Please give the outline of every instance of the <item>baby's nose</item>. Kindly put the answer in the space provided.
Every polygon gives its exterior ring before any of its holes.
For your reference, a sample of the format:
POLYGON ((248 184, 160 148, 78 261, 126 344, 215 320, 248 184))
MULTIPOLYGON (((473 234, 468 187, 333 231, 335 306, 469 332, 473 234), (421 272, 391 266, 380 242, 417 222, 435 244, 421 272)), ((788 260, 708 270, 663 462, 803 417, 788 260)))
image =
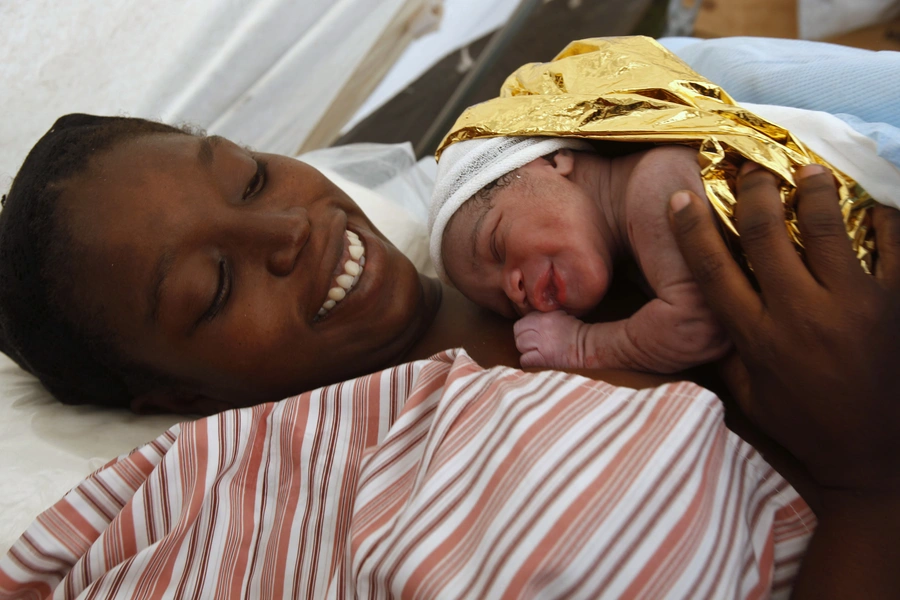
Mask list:
POLYGON ((520 314, 525 314, 529 309, 527 302, 526 290, 523 272, 517 268, 512 268, 507 271, 506 276, 506 280, 504 283, 505 293, 512 303, 516 305, 520 314))

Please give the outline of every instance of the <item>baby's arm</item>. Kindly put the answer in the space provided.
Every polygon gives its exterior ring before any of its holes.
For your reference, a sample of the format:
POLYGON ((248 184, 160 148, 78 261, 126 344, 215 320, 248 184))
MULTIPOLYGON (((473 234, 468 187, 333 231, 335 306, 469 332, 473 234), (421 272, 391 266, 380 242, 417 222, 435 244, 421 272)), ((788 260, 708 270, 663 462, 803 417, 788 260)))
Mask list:
POLYGON ((668 223, 668 201, 671 194, 680 189, 690 189, 705 198, 694 149, 668 146, 646 151, 636 158, 626 194, 628 233, 633 254, 657 296, 628 319, 610 323, 586 324, 564 313, 531 313, 515 324, 517 346, 522 354, 521 365, 579 368, 613 368, 661 372, 674 372, 721 357, 730 347, 728 339, 708 308, 680 253, 668 223))
POLYGON ((702 299, 691 299, 698 292, 693 282, 668 289, 667 300, 654 298, 628 319, 606 323, 587 324, 561 311, 547 313, 531 312, 516 323, 514 329, 523 367, 544 366, 558 368, 602 368, 635 370, 669 373, 714 360, 725 354, 730 345, 721 328, 712 318, 702 299))

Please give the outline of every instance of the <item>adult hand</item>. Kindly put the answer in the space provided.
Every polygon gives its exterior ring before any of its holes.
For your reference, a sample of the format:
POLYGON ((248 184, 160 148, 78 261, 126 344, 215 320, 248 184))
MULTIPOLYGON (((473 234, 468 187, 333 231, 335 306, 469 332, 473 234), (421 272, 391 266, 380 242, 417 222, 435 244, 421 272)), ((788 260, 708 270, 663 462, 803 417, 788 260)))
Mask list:
POLYGON ((750 163, 741 170, 738 181, 737 229, 759 285, 758 293, 730 255, 713 223, 708 205, 692 194, 680 192, 671 198, 672 225, 682 253, 716 315, 729 332, 741 362, 737 378, 747 384, 733 389, 737 402, 751 420, 801 461, 821 490, 820 526, 802 571, 816 576, 803 578, 805 592, 840 594, 863 582, 875 593, 893 591, 900 582, 896 567, 900 501, 900 212, 879 206, 873 213, 878 259, 875 277, 865 274, 850 247, 839 209, 834 177, 818 164, 798 170, 797 206, 799 226, 805 245, 805 261, 796 253, 787 236, 776 180, 771 173, 750 163))
POLYGON ((743 363, 749 388, 734 390, 741 409, 766 432, 804 463, 815 480, 825 488, 900 489, 900 241, 900 212, 879 206, 872 215, 879 255, 875 277, 865 274, 851 249, 841 217, 833 176, 818 165, 805 167, 798 172, 798 221, 805 244, 806 264, 794 250, 787 235, 775 177, 763 168, 743 168, 738 183, 737 225, 742 244, 760 285, 758 294, 728 252, 712 221, 709 209, 696 197, 677 195, 673 198, 673 225, 681 251, 715 313, 728 330, 743 363))

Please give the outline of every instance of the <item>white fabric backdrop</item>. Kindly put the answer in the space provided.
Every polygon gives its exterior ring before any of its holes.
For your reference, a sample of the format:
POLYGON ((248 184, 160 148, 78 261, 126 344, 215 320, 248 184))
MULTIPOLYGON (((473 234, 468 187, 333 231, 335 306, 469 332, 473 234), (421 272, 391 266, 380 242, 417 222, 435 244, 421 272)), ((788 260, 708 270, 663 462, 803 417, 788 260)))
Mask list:
POLYGON ((72 111, 160 118, 170 122, 188 121, 251 146, 276 152, 293 153, 310 137, 328 141, 370 92, 413 37, 438 24, 441 0, 270 0, 222 1, 127 0, 105 1, 8 0, 0 3, 0 19, 4 32, 0 39, 0 141, 0 189, 6 189, 30 146, 61 115, 72 111))
MULTIPOLYGON (((439 60, 450 53, 501 27, 519 4, 521 0, 444 0, 444 13, 439 27, 411 43, 382 81, 343 129, 347 131, 402 90, 420 76, 439 60)), ((461 58, 458 68, 463 71, 473 64, 461 58)), ((435 107, 436 114, 442 107, 435 107)))

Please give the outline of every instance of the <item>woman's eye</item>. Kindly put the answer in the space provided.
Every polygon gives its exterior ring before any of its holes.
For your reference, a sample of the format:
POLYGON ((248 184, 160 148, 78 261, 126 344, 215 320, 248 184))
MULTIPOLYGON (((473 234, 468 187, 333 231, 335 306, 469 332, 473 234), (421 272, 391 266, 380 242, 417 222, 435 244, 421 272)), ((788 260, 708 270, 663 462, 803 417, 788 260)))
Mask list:
POLYGON ((257 170, 249 182, 245 190, 242 198, 245 200, 249 199, 261 190, 265 183, 265 163, 261 161, 256 160, 257 170))
POLYGON ((233 276, 230 263, 223 258, 219 262, 218 276, 216 290, 213 296, 211 304, 202 316, 201 320, 211 321, 220 312, 227 302, 232 290, 233 276))

